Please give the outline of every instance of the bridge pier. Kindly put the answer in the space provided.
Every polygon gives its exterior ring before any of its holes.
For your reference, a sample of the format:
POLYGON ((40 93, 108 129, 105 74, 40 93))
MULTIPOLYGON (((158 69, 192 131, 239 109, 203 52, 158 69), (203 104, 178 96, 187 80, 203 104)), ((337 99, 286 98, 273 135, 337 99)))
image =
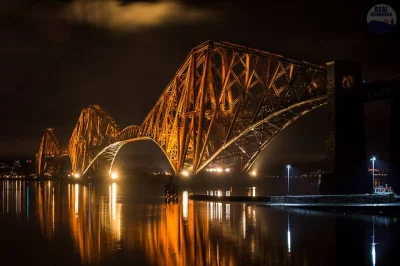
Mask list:
POLYGON ((364 125, 364 104, 362 96, 361 68, 361 64, 357 62, 334 61, 327 63, 327 82, 328 104, 329 111, 326 149, 327 159, 331 172, 322 177, 320 190, 321 194, 340 194, 367 193, 372 191, 372 182, 371 178, 367 178, 367 166, 364 125))
POLYGON ((390 166, 390 170, 388 180, 388 185, 392 187, 395 192, 400 193, 400 182, 399 178, 400 172, 400 130, 399 126, 400 110, 400 97, 398 96, 391 99, 390 130, 390 153, 391 157, 390 166))

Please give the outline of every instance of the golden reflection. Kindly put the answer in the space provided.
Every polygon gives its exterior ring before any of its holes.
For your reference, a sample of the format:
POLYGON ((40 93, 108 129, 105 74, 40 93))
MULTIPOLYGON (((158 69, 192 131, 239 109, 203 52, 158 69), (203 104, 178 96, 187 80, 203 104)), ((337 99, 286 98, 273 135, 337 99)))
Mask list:
POLYGON ((225 209, 226 215, 226 220, 229 224, 230 218, 230 204, 226 204, 225 206, 226 210, 225 209))
POLYGON ((111 200, 112 219, 115 220, 116 218, 116 193, 117 193, 116 189, 116 185, 114 182, 111 186, 111 192, 110 196, 111 200))
POLYGON ((68 184, 67 191, 68 189, 68 205, 70 209, 71 207, 71 184, 68 184))
POLYGON ((243 237, 245 240, 246 236, 246 213, 245 209, 246 207, 244 203, 242 206, 242 231, 243 237))
POLYGON ((51 181, 45 182, 38 182, 33 183, 35 190, 35 202, 38 203, 36 208, 38 217, 40 222, 41 230, 42 234, 49 240, 53 238, 55 227, 53 224, 53 212, 52 197, 52 193, 54 193, 51 188, 51 181), (54 231, 53 228, 54 227, 54 231))
POLYGON ((54 235, 55 227, 55 208, 54 193, 54 188, 53 186, 52 193, 52 229, 54 235))
MULTIPOLYGON (((210 223, 214 221, 208 220, 207 216, 201 215, 194 216, 195 213, 193 201, 188 201, 188 215, 187 221, 184 220, 183 211, 181 213, 179 204, 169 204, 155 205, 148 210, 147 216, 153 217, 151 221, 146 224, 140 223, 138 231, 140 242, 140 247, 144 250, 151 265, 234 265, 234 254, 231 252, 221 253, 218 241, 210 241, 210 223)), ((210 215, 213 211, 209 212, 211 207, 214 211, 217 205, 211 204, 200 205, 206 207, 206 213, 210 215)), ((220 227, 221 225, 218 221, 218 216, 213 215, 216 219, 215 221, 220 227)))
POLYGON ((25 182, 20 180, 14 181, 7 180, 3 181, 0 181, 1 196, 0 199, 1 204, 0 207, 1 213, 6 214, 4 213, 10 214, 14 213, 18 216, 24 213, 24 209, 22 209, 26 206, 22 203, 25 202, 25 194, 26 193, 25 182))
POLYGON ((79 184, 75 184, 74 186, 75 188, 74 201, 74 205, 75 215, 77 219, 79 215, 79 184))
POLYGON ((183 219, 186 221, 188 217, 188 191, 183 191, 182 196, 182 207, 183 219))
POLYGON ((30 211, 30 189, 29 185, 27 185, 23 187, 26 189, 26 202, 25 206, 26 210, 26 214, 29 221, 30 211))
POLYGON ((17 215, 19 215, 21 211, 21 181, 19 180, 20 181, 16 181, 16 189, 15 198, 16 206, 15 210, 17 215))
POLYGON ((109 195, 110 201, 110 210, 111 208, 110 222, 112 237, 114 242, 119 242, 121 239, 121 204, 117 204, 117 185, 116 183, 112 183, 109 190, 110 192, 110 197, 109 195))
POLYGON ((8 192, 9 188, 9 181, 6 181, 6 191, 7 189, 6 198, 6 202, 7 206, 6 210, 7 214, 9 213, 9 209, 10 197, 10 193, 8 192))
POLYGON ((217 241, 216 246, 216 253, 217 259, 216 257, 217 266, 221 265, 220 264, 219 251, 219 244, 217 241))
POLYGON ((207 207, 212 209, 206 213, 213 217, 209 220, 206 215, 196 215, 194 203, 187 199, 188 194, 186 190, 182 195, 182 204, 160 204, 146 205, 143 221, 140 212, 127 210, 128 215, 124 222, 124 233, 122 229, 122 204, 118 201, 119 186, 114 182, 103 190, 97 187, 93 188, 87 185, 65 185, 68 189, 60 191, 55 187, 50 190, 51 197, 49 198, 48 184, 38 183, 36 191, 43 192, 38 194, 41 206, 52 206, 49 217, 43 210, 40 219, 45 234, 48 228, 57 230, 57 215, 61 215, 60 223, 69 223, 72 238, 80 256, 82 264, 98 264, 105 260, 115 256, 118 249, 127 249, 124 251, 133 253, 139 251, 144 252, 149 264, 154 265, 234 265, 237 258, 233 250, 222 250, 219 241, 210 239, 210 225, 213 224, 213 230, 227 228, 223 220, 230 220, 231 205, 220 203, 199 204, 197 208, 203 209, 205 214, 207 207), (57 193, 62 193, 69 201, 67 205, 69 211, 60 213, 60 209, 55 208, 57 204, 57 193))
MULTIPOLYGON (((82 264, 96 264, 107 263, 111 259, 122 254, 134 254, 143 253, 144 265, 232 265, 241 264, 247 255, 250 264, 265 264, 265 260, 279 262, 278 253, 283 243, 269 244, 260 248, 260 243, 267 243, 265 238, 268 220, 255 206, 243 204, 228 204, 220 202, 194 202, 188 199, 189 191, 183 191, 180 203, 174 203, 166 204, 162 202, 150 204, 131 204, 129 209, 123 207, 125 189, 116 183, 95 185, 77 184, 67 184, 48 182, 31 182, 31 196, 35 205, 31 209, 36 213, 33 217, 39 220, 42 233, 47 240, 55 240, 54 235, 67 228, 74 244, 74 249, 78 252, 82 264)), ((20 184, 12 189, 13 184, 3 183, 1 199, 13 199, 9 202, 3 201, 3 206, 9 205, 9 210, 14 213, 21 199, 25 194, 26 187, 20 184)), ((282 230, 286 231, 286 225, 282 230)))
POLYGON ((215 203, 217 204, 217 208, 218 220, 220 222, 222 222, 222 203, 218 202, 219 203, 215 203))
POLYGON ((96 195, 89 190, 88 194, 86 185, 73 184, 68 186, 68 196, 70 200, 68 204, 69 210, 64 218, 68 220, 70 225, 71 235, 74 241, 76 248, 79 252, 81 260, 83 264, 98 263, 100 262, 100 225, 98 219, 91 219, 92 216, 98 217, 99 210, 90 206, 93 197, 96 195))

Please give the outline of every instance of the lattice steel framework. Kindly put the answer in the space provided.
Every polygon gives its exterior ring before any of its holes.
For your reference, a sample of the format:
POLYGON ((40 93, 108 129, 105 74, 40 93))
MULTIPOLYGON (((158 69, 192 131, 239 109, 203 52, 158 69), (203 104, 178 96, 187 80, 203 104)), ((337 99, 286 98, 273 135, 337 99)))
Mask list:
POLYGON ((49 159, 66 153, 65 150, 60 143, 54 133, 54 129, 53 128, 50 128, 46 129, 42 138, 38 153, 36 155, 36 171, 39 176, 43 175, 48 165, 49 159))
POLYGON ((131 126, 122 130, 110 116, 98 106, 90 106, 84 109, 74 130, 66 151, 71 159, 73 171, 84 174, 94 162, 106 155, 109 170, 118 151, 125 143, 138 140, 149 139, 157 143, 168 159, 176 174, 184 168, 197 174, 211 164, 227 167, 248 170, 258 155, 270 142, 274 136, 304 114, 327 103, 326 82, 326 67, 285 58, 279 55, 224 42, 214 42, 208 41, 193 49, 157 101, 140 126, 131 126))

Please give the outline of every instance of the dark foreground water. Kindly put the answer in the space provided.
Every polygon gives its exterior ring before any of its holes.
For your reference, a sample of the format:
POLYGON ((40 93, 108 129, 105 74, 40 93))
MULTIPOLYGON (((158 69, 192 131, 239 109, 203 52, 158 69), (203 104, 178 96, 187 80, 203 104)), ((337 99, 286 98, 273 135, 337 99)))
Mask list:
POLYGON ((163 185, 130 183, 75 184, 48 182, 0 181, 0 265, 211 265, 399 265, 400 241, 400 226, 398 218, 390 217, 310 211, 294 209, 288 210, 236 203, 191 202, 186 196, 192 192, 181 189, 180 204, 164 204, 163 195, 163 185))

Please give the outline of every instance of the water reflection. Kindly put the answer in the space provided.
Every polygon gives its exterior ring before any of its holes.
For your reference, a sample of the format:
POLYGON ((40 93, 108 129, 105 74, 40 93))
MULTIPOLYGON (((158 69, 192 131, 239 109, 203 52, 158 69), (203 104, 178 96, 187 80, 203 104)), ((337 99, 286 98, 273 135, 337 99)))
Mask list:
POLYGON ((371 255, 372 265, 375 266, 376 264, 376 253, 375 244, 376 246, 375 239, 375 218, 376 217, 372 216, 372 236, 371 251, 371 255))
POLYGON ((188 215, 188 191, 183 191, 182 198, 182 210, 183 218, 186 222, 187 221, 188 215))
MULTIPOLYGON (((333 213, 295 209, 279 209, 238 203, 212 202, 195 202, 188 200, 189 190, 184 190, 180 196, 180 204, 165 204, 160 194, 151 204, 146 200, 142 200, 144 188, 113 183, 107 184, 67 184, 46 182, 0 181, 0 227, 4 218, 19 220, 24 219, 47 240, 46 249, 53 245, 60 247, 60 253, 55 255, 60 261, 76 252, 82 264, 97 264, 117 265, 129 262, 135 265, 336 265, 349 258, 349 254, 360 260, 360 264, 367 262, 373 265, 390 265, 398 247, 393 243, 399 236, 400 229, 396 219, 387 217, 333 213), (73 244, 74 249, 69 251, 67 242, 73 244), (378 246, 375 239, 379 239, 378 246)), ((43 242, 38 239, 32 246, 43 242)), ((18 235, 18 230, 9 233, 18 235)))
POLYGON ((112 183, 110 191, 110 197, 111 218, 110 222, 112 235, 112 239, 115 243, 119 243, 121 240, 121 204, 117 202, 117 185, 116 183, 112 183))
POLYGON ((22 214, 25 210, 23 209, 25 205, 22 201, 25 197, 26 190, 24 182, 20 180, 14 181, 6 180, 8 181, 0 181, 1 197, 1 204, 2 214, 9 214, 14 213, 18 216, 22 214))
POLYGON ((226 220, 227 224, 229 224, 230 216, 230 205, 228 202, 226 205, 225 203, 226 212, 225 210, 226 216, 226 220))
POLYGON ((288 214, 288 220, 287 224, 288 222, 287 235, 287 241, 288 251, 290 254, 291 250, 291 241, 290 226, 290 215, 288 212, 287 216, 288 214))
POLYGON ((75 190, 74 199, 74 207, 76 218, 78 218, 79 214, 79 184, 74 184, 76 185, 73 185, 75 189, 74 192, 75 190))

